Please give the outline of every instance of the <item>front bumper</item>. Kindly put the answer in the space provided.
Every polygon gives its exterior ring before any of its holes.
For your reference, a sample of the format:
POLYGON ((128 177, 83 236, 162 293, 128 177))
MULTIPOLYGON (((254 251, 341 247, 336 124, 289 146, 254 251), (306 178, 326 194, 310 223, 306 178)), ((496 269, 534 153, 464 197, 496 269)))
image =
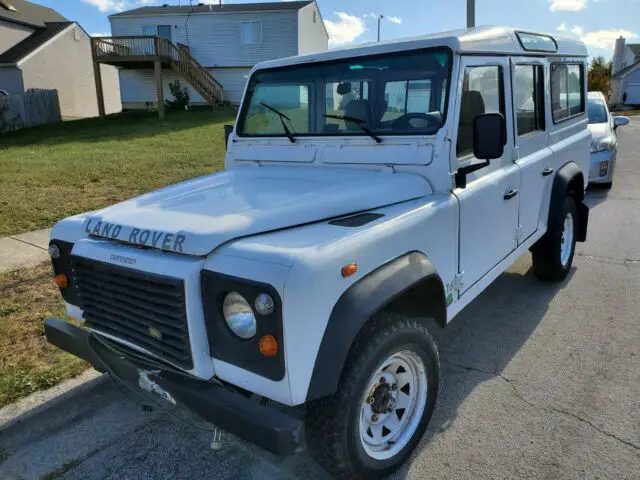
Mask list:
POLYGON ((612 182, 613 178, 615 164, 616 154, 617 153, 615 149, 607 150, 599 152, 591 153, 591 160, 589 172, 589 183, 607 183, 612 182), (601 170, 603 162, 607 162, 606 173, 602 174, 601 170))
MULTIPOLYGON (((154 381, 169 393, 178 402, 199 414, 219 427, 243 439, 278 455, 284 456, 300 452, 304 449, 304 431, 303 420, 275 409, 259 404, 238 392, 224 387, 219 384, 195 379, 182 374, 178 374, 167 370, 153 376, 154 381)), ((126 358, 107 348, 97 340, 92 332, 75 326, 58 318, 47 318, 44 323, 45 334, 48 342, 90 363, 100 372, 106 371, 131 385, 137 385, 141 370, 157 369, 136 367, 136 362, 126 358)))

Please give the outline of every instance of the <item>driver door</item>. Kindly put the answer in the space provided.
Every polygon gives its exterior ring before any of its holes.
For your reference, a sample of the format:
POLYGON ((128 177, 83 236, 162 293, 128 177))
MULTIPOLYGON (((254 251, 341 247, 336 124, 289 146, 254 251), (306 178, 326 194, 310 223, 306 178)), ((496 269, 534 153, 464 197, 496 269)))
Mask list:
POLYGON ((514 159, 513 107, 511 100, 511 80, 509 59, 505 57, 474 57, 462 57, 456 109, 457 136, 452 148, 452 164, 458 167, 482 162, 473 156, 473 123, 476 116, 486 113, 502 113, 506 122, 506 143, 502 157, 491 161, 489 165, 468 175, 466 189, 456 188, 453 192, 459 202, 459 274, 462 278, 461 295, 476 283, 517 247, 516 234, 518 220, 520 173, 514 159))

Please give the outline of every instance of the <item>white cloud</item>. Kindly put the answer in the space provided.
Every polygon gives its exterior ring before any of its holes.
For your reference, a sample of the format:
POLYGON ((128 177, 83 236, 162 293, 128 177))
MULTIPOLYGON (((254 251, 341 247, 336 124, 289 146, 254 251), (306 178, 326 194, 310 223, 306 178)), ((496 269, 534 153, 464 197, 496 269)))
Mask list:
POLYGON ((330 37, 329 40, 330 45, 335 46, 350 43, 365 32, 365 22, 363 18, 343 12, 335 12, 335 14, 340 20, 335 22, 326 19, 324 22, 330 37))
POLYGON ((110 33, 106 32, 98 32, 90 34, 92 35, 90 36, 94 37, 110 37, 111 35, 110 33))
POLYGON ((587 5, 587 0, 549 0, 550 6, 550 11, 579 11, 585 9, 587 5))
POLYGON ((583 35, 584 31, 583 27, 576 25, 571 29, 571 31, 572 33, 579 36, 582 35, 583 35))
POLYGON ((388 19, 391 22, 398 25, 402 23, 402 18, 395 16, 389 16, 388 19))
POLYGON ((557 28, 558 31, 562 32, 566 31, 568 27, 566 23, 566 22, 563 21, 557 28))
POLYGON ((125 9, 125 0, 82 0, 83 2, 96 7, 102 12, 121 11, 125 9))
POLYGON ((611 50, 614 48, 616 39, 623 35, 627 40, 638 37, 636 33, 620 29, 610 29, 608 30, 600 30, 592 32, 588 32, 580 36, 580 39, 588 46, 611 50))

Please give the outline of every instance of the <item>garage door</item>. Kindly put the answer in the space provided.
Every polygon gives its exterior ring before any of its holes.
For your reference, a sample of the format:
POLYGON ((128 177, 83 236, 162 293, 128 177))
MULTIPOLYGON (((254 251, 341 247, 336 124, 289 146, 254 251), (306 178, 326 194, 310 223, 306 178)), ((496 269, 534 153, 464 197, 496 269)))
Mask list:
POLYGON ((626 101, 623 103, 630 105, 640 105, 640 84, 628 84, 626 90, 626 101))

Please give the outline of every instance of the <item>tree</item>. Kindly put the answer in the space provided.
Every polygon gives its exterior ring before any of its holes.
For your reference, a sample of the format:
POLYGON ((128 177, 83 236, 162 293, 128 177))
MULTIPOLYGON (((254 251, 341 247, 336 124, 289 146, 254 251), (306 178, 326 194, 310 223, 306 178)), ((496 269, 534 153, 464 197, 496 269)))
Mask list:
POLYGON ((588 91, 600 91, 608 98, 610 91, 610 85, 612 66, 612 60, 606 61, 603 56, 598 56, 593 59, 589 67, 588 78, 588 91))

